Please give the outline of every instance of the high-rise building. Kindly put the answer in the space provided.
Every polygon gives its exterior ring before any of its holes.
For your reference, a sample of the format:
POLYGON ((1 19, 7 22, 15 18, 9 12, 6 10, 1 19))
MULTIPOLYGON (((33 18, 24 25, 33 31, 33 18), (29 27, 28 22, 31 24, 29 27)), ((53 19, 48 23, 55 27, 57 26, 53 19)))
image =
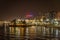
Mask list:
POLYGON ((54 11, 50 11, 49 15, 49 19, 54 19, 56 16, 56 12, 54 11))

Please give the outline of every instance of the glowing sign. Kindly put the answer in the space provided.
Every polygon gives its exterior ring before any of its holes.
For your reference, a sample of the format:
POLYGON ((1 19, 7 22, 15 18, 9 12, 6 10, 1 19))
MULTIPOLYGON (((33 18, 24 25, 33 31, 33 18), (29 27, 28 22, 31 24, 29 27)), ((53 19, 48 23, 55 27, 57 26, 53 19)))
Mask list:
POLYGON ((29 18, 33 17, 32 12, 27 12, 25 17, 28 18, 29 18))

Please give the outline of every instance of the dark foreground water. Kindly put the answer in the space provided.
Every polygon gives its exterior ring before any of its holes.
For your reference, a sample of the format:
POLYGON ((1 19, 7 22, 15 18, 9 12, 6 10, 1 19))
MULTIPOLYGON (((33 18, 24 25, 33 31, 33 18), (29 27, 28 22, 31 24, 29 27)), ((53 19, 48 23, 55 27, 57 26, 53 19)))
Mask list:
POLYGON ((36 26, 24 27, 8 27, 2 26, 4 27, 0 27, 0 40, 60 40, 60 28, 50 27, 40 26, 36 26))

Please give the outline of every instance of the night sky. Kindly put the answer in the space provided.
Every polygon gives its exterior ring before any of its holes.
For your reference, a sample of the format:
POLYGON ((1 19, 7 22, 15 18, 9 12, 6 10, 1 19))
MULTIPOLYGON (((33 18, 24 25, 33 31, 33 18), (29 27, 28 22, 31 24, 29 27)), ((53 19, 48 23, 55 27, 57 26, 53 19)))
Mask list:
POLYGON ((21 17, 25 16, 27 12, 32 12, 33 15, 36 16, 40 13, 38 12, 44 12, 42 13, 47 12, 53 10, 58 11, 59 13, 60 9, 60 1, 58 0, 24 0, 26 1, 22 0, 0 0, 0 20, 10 20, 21 17))

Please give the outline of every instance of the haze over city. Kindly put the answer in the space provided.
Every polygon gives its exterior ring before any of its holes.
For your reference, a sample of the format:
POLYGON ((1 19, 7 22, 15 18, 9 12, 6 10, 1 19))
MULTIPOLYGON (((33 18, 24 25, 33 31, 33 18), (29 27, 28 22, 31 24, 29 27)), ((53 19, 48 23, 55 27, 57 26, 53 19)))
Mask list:
POLYGON ((10 20, 21 17, 25 16, 27 12, 32 12, 32 13, 34 16, 38 16, 40 12, 46 13, 44 12, 50 12, 52 10, 59 12, 60 10, 60 1, 58 0, 0 0, 0 20, 10 20))

